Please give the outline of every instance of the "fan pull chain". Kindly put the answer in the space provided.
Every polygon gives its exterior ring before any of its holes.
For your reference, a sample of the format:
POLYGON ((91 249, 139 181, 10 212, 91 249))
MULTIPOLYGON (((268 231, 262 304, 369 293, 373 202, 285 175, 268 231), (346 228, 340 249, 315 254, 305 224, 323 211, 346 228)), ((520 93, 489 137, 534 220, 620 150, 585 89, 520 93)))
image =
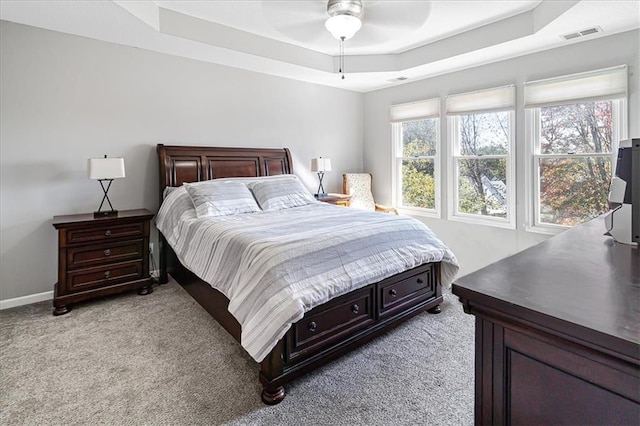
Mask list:
POLYGON ((340 67, 339 71, 342 75, 341 78, 343 79, 345 78, 344 73, 344 45, 345 37, 341 37, 340 40, 340 67))

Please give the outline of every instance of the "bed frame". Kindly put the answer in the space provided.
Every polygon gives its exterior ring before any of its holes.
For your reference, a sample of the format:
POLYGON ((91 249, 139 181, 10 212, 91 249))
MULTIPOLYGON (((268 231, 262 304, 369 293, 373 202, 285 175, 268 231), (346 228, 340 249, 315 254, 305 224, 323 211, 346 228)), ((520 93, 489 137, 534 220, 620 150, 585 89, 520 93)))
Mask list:
MULTIPOLYGON (((360 346, 396 326, 403 321, 424 311, 440 313, 439 304, 443 301, 440 279, 440 262, 425 264, 333 299, 307 312, 303 318, 296 322, 261 363, 259 378, 263 388, 261 396, 263 402, 272 405, 281 402, 285 395, 284 384, 360 346)), ((165 188, 179 186, 184 183, 227 177, 254 177, 293 173, 291 156, 288 149, 232 148, 185 146, 166 146, 159 143, 157 150, 159 161, 160 187, 160 200, 165 188)), ((224 295, 196 276, 181 264, 161 234, 160 239, 160 282, 167 283, 169 274, 240 343, 241 326, 227 310, 229 301, 224 295)))

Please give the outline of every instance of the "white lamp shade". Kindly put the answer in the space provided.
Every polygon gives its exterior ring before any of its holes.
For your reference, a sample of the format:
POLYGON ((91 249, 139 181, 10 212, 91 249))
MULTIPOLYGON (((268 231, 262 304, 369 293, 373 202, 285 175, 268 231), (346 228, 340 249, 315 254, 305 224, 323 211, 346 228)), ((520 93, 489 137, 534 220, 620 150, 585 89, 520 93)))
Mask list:
POLYGON ((311 171, 314 172, 324 172, 331 171, 331 161, 329 158, 325 158, 319 157, 320 158, 315 158, 311 160, 311 171))
POLYGON ((89 179, 110 179, 125 178, 125 167, 123 158, 93 158, 88 160, 88 175, 89 179))
POLYGON ((326 28, 338 41, 344 37, 344 40, 348 40, 354 36, 358 32, 362 25, 362 23, 359 18, 351 15, 342 14, 333 16, 327 19, 325 23, 326 28))

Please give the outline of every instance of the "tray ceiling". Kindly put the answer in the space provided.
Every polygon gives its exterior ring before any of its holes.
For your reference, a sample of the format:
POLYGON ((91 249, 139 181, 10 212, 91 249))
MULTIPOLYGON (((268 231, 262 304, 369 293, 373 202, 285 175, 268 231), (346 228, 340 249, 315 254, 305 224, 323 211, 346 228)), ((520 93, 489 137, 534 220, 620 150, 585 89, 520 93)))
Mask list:
POLYGON ((352 90, 364 92, 582 41, 640 28, 640 1, 557 0, 483 1, 363 1, 362 29, 345 44, 345 80, 339 77, 339 43, 325 30, 326 0, 292 1, 94 1, 1 1, 0 19, 243 69, 352 90), (562 36, 594 27, 602 31, 566 41, 562 36))

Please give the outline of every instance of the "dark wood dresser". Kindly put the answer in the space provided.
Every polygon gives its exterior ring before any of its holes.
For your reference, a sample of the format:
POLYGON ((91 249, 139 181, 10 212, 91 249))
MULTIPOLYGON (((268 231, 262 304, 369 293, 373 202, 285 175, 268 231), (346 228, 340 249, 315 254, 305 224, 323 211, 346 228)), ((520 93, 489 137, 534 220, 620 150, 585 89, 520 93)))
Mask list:
POLYGON ((94 214, 85 214, 58 216, 53 217, 53 225, 58 231, 58 281, 55 285, 53 305, 53 315, 61 315, 70 311, 70 304, 102 296, 138 289, 139 294, 148 294, 152 292, 152 283, 149 271, 149 244, 150 222, 154 214, 147 210, 133 210, 119 211, 117 216, 94 218, 94 214))
POLYGON ((459 279, 453 285, 452 292, 460 298, 466 312, 476 316, 475 407, 475 423, 485 425, 521 424, 624 425, 640 425, 640 256, 638 247, 616 243, 609 237, 604 236, 604 219, 598 218, 567 231, 533 247, 459 279))

